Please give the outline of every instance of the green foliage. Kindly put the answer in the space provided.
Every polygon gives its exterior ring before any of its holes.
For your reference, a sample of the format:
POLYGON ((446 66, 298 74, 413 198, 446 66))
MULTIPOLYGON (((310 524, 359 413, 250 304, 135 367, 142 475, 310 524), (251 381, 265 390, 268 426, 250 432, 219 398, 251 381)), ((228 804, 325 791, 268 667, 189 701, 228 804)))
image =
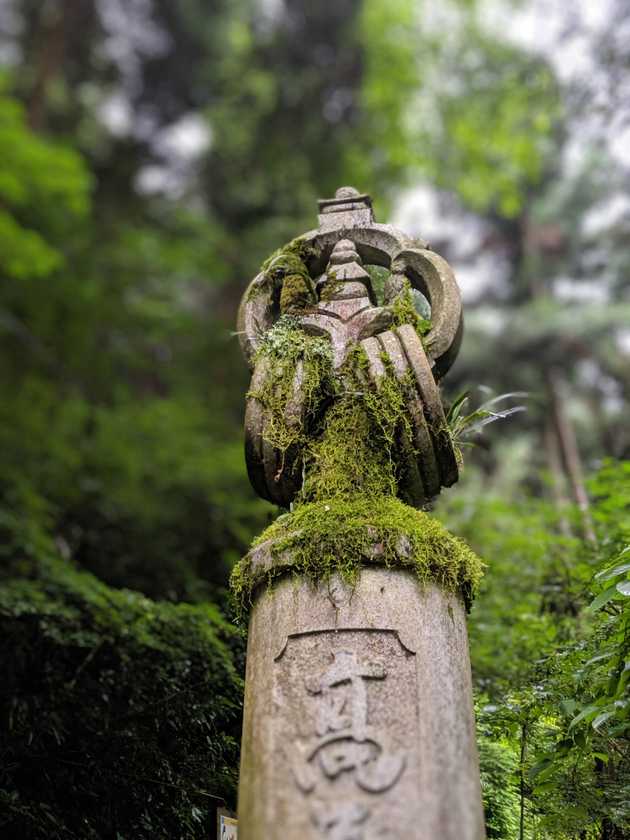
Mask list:
POLYGON ((44 278, 62 265, 61 238, 72 230, 72 226, 85 215, 88 209, 91 178, 82 159, 73 150, 39 138, 27 128, 23 107, 7 94, 4 82, 0 88, 0 198, 2 202, 0 213, 0 270, 6 277, 17 281, 30 277, 44 278))
POLYGON ((347 168, 360 174, 362 183, 386 188, 387 176, 402 179, 410 172, 421 172, 432 184, 455 193, 465 205, 479 212, 495 212, 508 219, 520 214, 531 188, 541 182, 555 154, 554 148, 563 116, 558 85, 549 64, 530 53, 489 35, 480 22, 480 13, 475 2, 450 2, 444 9, 449 24, 427 24, 424 8, 407 0, 367 0, 363 5, 358 27, 367 48, 364 84, 361 93, 362 114, 361 135, 377 140, 370 156, 363 146, 348 151, 347 168))
POLYGON ((2 768, 0 772, 0 826, 3 836, 36 838, 107 837, 205 838, 213 828, 214 808, 219 800, 234 801, 242 686, 233 662, 242 658, 241 640, 215 607, 163 604, 127 590, 113 590, 57 555, 54 545, 31 527, 27 551, 19 552, 16 543, 17 524, 4 515, 2 522, 4 553, 0 591, 0 656, 6 665, 0 702, 4 724, 2 768))
POLYGON ((0 544, 0 655, 5 665, 0 717, 0 835, 10 837, 206 837, 212 826, 217 801, 233 801, 240 731, 242 640, 215 605, 225 592, 229 568, 264 522, 266 506, 255 500, 243 473, 241 442, 231 434, 237 416, 222 384, 242 378, 227 334, 210 309, 226 276, 224 260, 216 254, 220 229, 195 213, 155 206, 138 216, 135 202, 122 194, 112 213, 99 183, 95 212, 86 214, 91 177, 75 151, 43 139, 26 127, 21 106, 0 98, 0 189, 10 222, 11 248, 3 248, 0 302, 0 544), (147 593, 159 599, 206 601, 196 606, 148 600, 147 593), (11 182, 17 173, 21 192, 11 182))
POLYGON ((546 502, 522 496, 516 503, 487 498, 471 507, 465 492, 447 506, 447 522, 470 540, 473 547, 482 546, 491 571, 484 577, 471 620, 470 634, 475 686, 481 694, 479 721, 482 741, 500 744, 520 760, 510 781, 505 783, 505 796, 512 799, 523 786, 525 837, 569 838, 584 832, 587 838, 624 836, 630 827, 630 763, 628 705, 628 678, 630 601, 628 595, 627 507, 630 472, 628 462, 606 463, 589 484, 594 498, 593 516, 598 525, 599 539, 597 547, 557 533, 557 515, 546 502))
POLYGON ((525 406, 515 406, 497 412, 496 407, 499 402, 516 397, 522 398, 528 395, 524 392, 515 392, 499 395, 488 400, 468 414, 464 414, 464 410, 470 398, 469 392, 464 392, 451 403, 446 418, 449 430, 454 446, 461 447, 465 439, 481 432, 484 427, 498 420, 505 419, 514 414, 525 410, 525 406))
POLYGON ((515 780, 518 766, 518 757, 511 742, 505 738, 501 740, 492 734, 484 734, 480 728, 478 734, 479 758, 487 840, 511 840, 518 837, 520 808, 518 790, 515 780))
POLYGON ((550 68, 545 62, 517 48, 488 37, 474 22, 462 31, 462 39, 451 53, 446 46, 437 62, 443 62, 442 72, 450 76, 452 94, 436 85, 435 102, 440 117, 428 131, 431 154, 426 156, 424 162, 430 178, 445 188, 456 191, 463 203, 477 211, 495 211, 507 218, 517 216, 523 207, 528 190, 541 179, 554 154, 554 135, 559 129, 562 112, 557 84, 550 68))

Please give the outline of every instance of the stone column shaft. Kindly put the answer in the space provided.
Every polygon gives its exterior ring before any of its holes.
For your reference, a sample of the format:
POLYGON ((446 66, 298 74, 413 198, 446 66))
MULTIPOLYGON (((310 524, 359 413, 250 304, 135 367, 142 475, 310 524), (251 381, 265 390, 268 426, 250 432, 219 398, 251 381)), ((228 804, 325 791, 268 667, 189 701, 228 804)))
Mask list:
POLYGON ((484 836, 465 613, 460 598, 433 585, 421 586, 411 572, 366 566, 353 589, 336 577, 316 585, 288 576, 258 595, 250 618, 239 802, 239 837, 243 840, 404 840, 481 840, 484 836))

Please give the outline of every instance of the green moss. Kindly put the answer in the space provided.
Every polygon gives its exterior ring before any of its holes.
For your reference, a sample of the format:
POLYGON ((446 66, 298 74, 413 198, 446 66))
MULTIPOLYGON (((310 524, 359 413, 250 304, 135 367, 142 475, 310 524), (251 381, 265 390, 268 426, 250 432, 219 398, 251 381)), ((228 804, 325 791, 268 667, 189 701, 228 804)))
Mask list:
POLYGON ((267 359, 270 363, 266 379, 259 389, 249 392, 248 396, 256 399, 268 410, 268 420, 265 430, 265 440, 283 453, 291 446, 308 444, 312 427, 320 415, 322 406, 335 389, 332 367, 332 350, 329 340, 308 335, 300 328, 298 319, 284 314, 265 335, 257 353, 256 360, 267 359), (287 405, 294 398, 296 371, 301 365, 301 378, 299 386, 304 404, 304 422, 291 423, 287 419, 287 405))
POLYGON ((421 316, 418 312, 415 305, 412 289, 409 281, 405 280, 405 285, 403 289, 396 297, 391 305, 394 326, 400 326, 406 324, 411 324, 421 338, 429 332, 431 328, 431 321, 421 316))
POLYGON ((275 251, 261 266, 261 272, 267 274, 279 268, 286 268, 296 273, 308 272, 307 265, 307 260, 316 258, 319 255, 317 249, 303 238, 298 237, 275 251))
MULTIPOLYGON (((291 551, 293 572, 312 581, 325 580, 336 572, 352 583, 363 565, 376 562, 385 566, 412 569, 421 583, 433 582, 448 590, 461 593, 469 605, 482 576, 483 563, 466 544, 451 534, 437 521, 424 512, 412 508, 395 497, 385 495, 378 497, 338 497, 299 506, 291 513, 281 517, 256 539, 254 546, 270 540, 272 556, 277 557, 291 551)), ((287 572, 280 562, 277 568, 256 576, 246 557, 234 570, 231 581, 232 589, 242 609, 249 605, 254 588, 261 583, 270 583, 287 572)))
POLYGON ((305 456, 304 477, 303 487, 297 500, 298 504, 310 502, 329 497, 340 497, 360 493, 371 497, 385 494, 394 495, 396 491, 392 456, 388 448, 380 445, 380 436, 375 436, 373 423, 363 404, 349 396, 344 396, 329 409, 321 436, 310 444, 305 456))
POLYGON ((262 265, 260 271, 263 275, 263 282, 252 286, 248 293, 250 298, 272 291, 280 292, 280 308, 282 313, 302 311, 312 306, 316 301, 315 289, 307 264, 308 260, 315 259, 318 254, 318 250, 302 238, 298 237, 274 252, 262 265))
POLYGON ((329 269, 327 273, 327 281, 321 286, 320 295, 320 299, 323 301, 329 301, 334 299, 337 292, 343 288, 343 281, 337 279, 334 270, 329 269))
POLYGON ((319 435, 310 439, 305 453, 303 486, 296 504, 314 502, 324 498, 347 496, 361 493, 368 497, 397 494, 400 483, 400 466, 416 454, 409 449, 412 438, 410 423, 406 408, 405 383, 400 383, 390 369, 375 388, 368 387, 361 375, 368 363, 362 348, 354 348, 336 386, 337 399, 327 413, 319 435))
POLYGON ((302 312, 309 308, 313 307, 317 301, 314 284, 309 275, 295 273, 284 277, 282 284, 280 295, 280 311, 284 314, 289 314, 297 312, 302 312))

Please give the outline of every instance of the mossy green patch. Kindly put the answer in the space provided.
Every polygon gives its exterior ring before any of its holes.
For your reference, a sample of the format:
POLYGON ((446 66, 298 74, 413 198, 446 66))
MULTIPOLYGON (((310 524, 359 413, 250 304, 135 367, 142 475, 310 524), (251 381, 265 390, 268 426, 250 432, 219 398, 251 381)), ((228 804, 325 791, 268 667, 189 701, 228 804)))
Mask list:
POLYGON ((316 247, 301 237, 297 237, 274 252, 261 266, 261 272, 269 274, 278 269, 288 269, 289 273, 299 273, 308 272, 307 265, 307 260, 317 257, 318 253, 316 247))
POLYGON ((374 435, 373 420, 360 402, 347 395, 337 401, 328 411, 321 436, 310 443, 305 455, 304 481, 297 503, 311 502, 330 497, 340 497, 361 493, 371 497, 385 494, 394 495, 396 491, 393 459, 389 447, 381 445, 381 435, 374 435))
MULTIPOLYGON (((254 547, 269 541, 272 560, 290 552, 292 572, 314 582, 327 579, 334 573, 339 573, 351 584, 364 564, 377 563, 392 568, 411 569, 423 584, 433 582, 448 590, 461 593, 468 606, 482 577, 483 563, 465 543, 451 534, 437 521, 424 512, 410 507, 395 497, 384 495, 380 497, 357 496, 344 498, 336 497, 297 507, 293 512, 280 517, 254 541, 254 547)), ((287 564, 280 561, 261 571, 254 570, 249 555, 235 567, 230 584, 241 609, 246 610, 250 603, 254 589, 262 583, 272 584, 277 578, 287 573, 287 564)))
POLYGON ((405 280, 405 285, 403 289, 396 297, 391 306, 393 314, 393 322, 394 326, 401 326, 405 324, 411 324, 421 338, 427 334, 431 328, 431 321, 421 316, 417 310, 414 300, 412 288, 409 281, 405 280))
POLYGON ((264 282, 252 285, 248 295, 254 296, 264 293, 274 292, 279 295, 279 302, 281 313, 288 313, 302 311, 312 306, 316 301, 315 287, 307 265, 308 260, 316 258, 318 253, 317 249, 305 240, 298 237, 274 252, 262 265, 260 271, 263 275, 264 282))
POLYGON ((318 501, 324 498, 350 496, 360 493, 368 497, 387 495, 395 496, 399 491, 401 468, 404 473, 405 456, 414 457, 415 453, 408 451, 412 437, 410 423, 406 408, 405 385, 397 380, 387 358, 387 375, 382 378, 376 387, 369 386, 363 374, 368 363, 363 349, 358 346, 351 354, 336 384, 336 401, 328 410, 319 435, 310 439, 304 458, 304 482, 296 503, 300 504, 318 501))
POLYGON ((329 301, 334 299, 336 295, 343 287, 343 281, 337 278, 333 268, 329 268, 326 281, 320 288, 320 299, 323 301, 329 301))
POLYGON ((257 399, 268 411, 269 420, 265 429, 265 439, 281 452, 285 452, 290 446, 307 445, 311 434, 311 428, 320 415, 322 406, 335 389, 332 367, 332 349, 329 339, 305 335, 296 318, 284 314, 265 335, 256 355, 257 360, 265 359, 269 361, 268 373, 263 384, 259 389, 249 392, 248 396, 257 399), (292 422, 287 417, 287 407, 296 396, 296 390, 302 396, 302 415, 298 422, 292 422))
POLYGON ((314 284, 309 275, 299 274, 290 274, 283 279, 280 295, 280 311, 284 314, 289 314, 297 312, 302 312, 309 308, 313 307, 317 301, 314 284))

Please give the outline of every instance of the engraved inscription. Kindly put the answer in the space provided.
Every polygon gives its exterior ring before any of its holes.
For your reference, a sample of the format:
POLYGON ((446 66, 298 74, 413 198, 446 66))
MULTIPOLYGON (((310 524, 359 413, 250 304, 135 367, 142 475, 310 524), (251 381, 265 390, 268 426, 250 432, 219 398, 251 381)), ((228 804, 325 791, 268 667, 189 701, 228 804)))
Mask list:
POLYGON ((383 792, 395 784, 404 769, 406 758, 403 753, 393 753, 388 748, 386 733, 368 725, 368 680, 386 678, 387 672, 380 663, 370 662, 362 663, 353 651, 341 650, 332 652, 332 665, 317 678, 306 678, 305 683, 308 691, 319 698, 315 729, 315 737, 294 766, 296 781, 303 792, 311 792, 317 785, 317 769, 329 779, 334 779, 343 772, 354 771, 356 784, 364 790, 373 793, 383 792))
POLYGON ((371 813, 365 806, 355 803, 346 803, 332 808, 325 803, 316 803, 311 812, 312 821, 322 834, 334 840, 363 840, 363 832, 361 828, 371 813))
POLYGON ((398 814, 407 821, 409 796, 417 779, 417 760, 409 745, 417 732, 417 712, 415 654, 404 646, 394 630, 342 629, 299 634, 289 637, 285 646, 276 658, 275 701, 278 725, 278 784, 300 789, 305 797, 304 837, 318 836, 338 840, 373 840, 392 836, 384 825, 398 814))

